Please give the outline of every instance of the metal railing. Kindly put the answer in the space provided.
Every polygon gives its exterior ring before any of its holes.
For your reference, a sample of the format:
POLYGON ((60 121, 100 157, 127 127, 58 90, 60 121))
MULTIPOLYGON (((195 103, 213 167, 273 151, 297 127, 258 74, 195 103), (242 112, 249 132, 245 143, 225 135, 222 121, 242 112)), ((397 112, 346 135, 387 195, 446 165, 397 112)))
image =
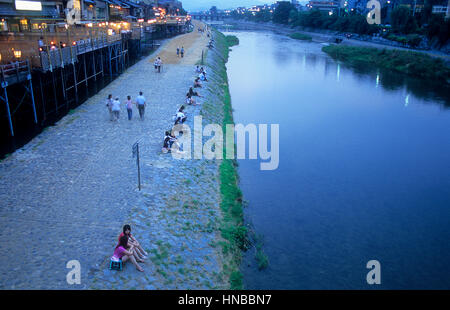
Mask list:
POLYGON ((0 65, 0 75, 1 79, 2 87, 5 87, 13 82, 19 82, 28 78, 30 73, 30 65, 28 60, 23 61, 19 61, 13 62, 9 64, 0 65))
POLYGON ((40 54, 40 66, 43 71, 47 71, 77 62, 77 56, 86 53, 100 49, 121 41, 122 37, 119 33, 118 35, 105 35, 95 38, 91 38, 75 41, 70 46, 64 47, 44 47, 40 54))

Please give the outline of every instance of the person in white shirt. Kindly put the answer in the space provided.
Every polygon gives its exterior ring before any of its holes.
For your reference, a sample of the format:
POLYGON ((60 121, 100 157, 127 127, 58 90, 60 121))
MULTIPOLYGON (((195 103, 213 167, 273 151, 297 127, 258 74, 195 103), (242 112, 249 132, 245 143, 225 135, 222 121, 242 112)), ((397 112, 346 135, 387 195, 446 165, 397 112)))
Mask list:
POLYGON ((175 125, 184 123, 187 117, 185 116, 184 111, 184 106, 181 106, 179 110, 177 112, 175 116, 176 117, 175 121, 175 125))
POLYGON ((144 96, 143 95, 143 91, 139 92, 139 96, 136 97, 136 105, 137 105, 140 117, 141 120, 145 119, 144 118, 146 104, 146 100, 144 96))
POLYGON ((112 112, 116 121, 119 119, 120 113, 121 104, 118 97, 116 97, 116 99, 112 101, 112 112))
POLYGON ((160 57, 157 57, 155 60, 154 64, 155 68, 156 71, 157 69, 159 74, 161 71, 162 61, 160 57))

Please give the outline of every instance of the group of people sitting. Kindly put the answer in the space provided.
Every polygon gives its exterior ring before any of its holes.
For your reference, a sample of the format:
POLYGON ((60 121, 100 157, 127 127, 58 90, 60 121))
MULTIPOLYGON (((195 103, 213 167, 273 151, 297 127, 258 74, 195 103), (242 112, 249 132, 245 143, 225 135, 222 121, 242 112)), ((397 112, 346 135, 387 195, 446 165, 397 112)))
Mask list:
POLYGON ((198 73, 198 75, 194 82, 194 87, 202 87, 199 81, 208 81, 206 75, 206 70, 202 67, 197 66, 196 69, 196 73, 198 73), (198 85, 200 86, 196 86, 196 83, 200 84, 198 85))
POLYGON ((211 49, 212 48, 214 47, 214 39, 210 39, 208 44, 207 47, 211 49))
MULTIPOLYGON (((180 107, 175 114, 173 118, 174 126, 179 124, 183 124, 187 119, 185 111, 185 105, 199 105, 193 97, 203 97, 196 91, 192 88, 201 87, 200 79, 203 81, 207 81, 206 76, 206 72, 203 67, 196 66, 196 73, 199 73, 199 76, 195 79, 193 87, 190 87, 188 92, 186 93, 185 104, 180 107)), ((164 153, 170 152, 174 150, 181 153, 180 146, 178 142, 177 137, 172 134, 171 131, 166 131, 165 133, 162 151, 164 153)))
POLYGON ((118 270, 122 270, 122 264, 128 261, 131 261, 138 271, 142 272, 145 270, 137 263, 144 263, 148 256, 148 253, 144 250, 140 244, 136 239, 131 233, 131 226, 127 224, 123 226, 123 232, 119 235, 118 242, 115 248, 113 256, 111 258, 110 265, 110 269, 118 270))

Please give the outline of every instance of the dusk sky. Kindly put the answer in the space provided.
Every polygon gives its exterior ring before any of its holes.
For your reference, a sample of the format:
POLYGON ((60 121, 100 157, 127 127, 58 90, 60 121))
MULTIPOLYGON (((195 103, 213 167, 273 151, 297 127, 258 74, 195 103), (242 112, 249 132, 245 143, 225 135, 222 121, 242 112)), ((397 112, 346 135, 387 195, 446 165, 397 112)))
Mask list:
POLYGON ((271 0, 181 0, 184 8, 188 11, 194 11, 210 9, 214 5, 218 7, 218 9, 222 9, 235 8, 241 6, 248 7, 254 5, 267 4, 271 4, 275 2, 271 0))

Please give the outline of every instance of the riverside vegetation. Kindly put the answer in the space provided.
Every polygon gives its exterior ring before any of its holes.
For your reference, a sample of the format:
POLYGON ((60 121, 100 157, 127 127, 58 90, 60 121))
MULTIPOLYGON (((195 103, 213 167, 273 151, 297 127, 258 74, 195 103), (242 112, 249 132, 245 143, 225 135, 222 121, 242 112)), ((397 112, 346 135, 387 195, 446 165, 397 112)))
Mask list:
POLYGON ((322 50, 336 60, 340 60, 351 65, 364 64, 369 64, 381 68, 393 70, 413 76, 426 79, 439 80, 445 83, 450 83, 450 69, 442 59, 428 56, 428 55, 421 53, 407 51, 382 49, 362 47, 357 47, 341 45, 331 45, 322 47, 322 50))
MULTIPOLYGON (((224 159, 220 165, 220 174, 222 202, 221 207, 224 216, 221 229, 222 237, 229 242, 222 245, 224 254, 229 253, 231 259, 227 268, 223 267, 230 273, 230 283, 232 289, 238 289, 243 288, 242 279, 242 275, 239 269, 242 257, 240 253, 249 249, 254 243, 256 246, 256 252, 255 257, 257 261, 259 270, 265 269, 269 263, 268 258, 262 248, 262 236, 257 236, 254 231, 248 229, 243 222, 243 198, 242 193, 238 186, 237 162, 234 160, 224 159)), ((218 50, 222 51, 222 56, 224 61, 220 75, 222 79, 223 101, 224 116, 223 121, 223 130, 225 130, 226 124, 234 124, 227 74, 225 64, 228 59, 230 48, 231 47, 239 44, 239 40, 236 36, 230 35, 225 36, 218 31, 216 37, 218 50)), ((224 158, 226 154, 224 149, 224 158)))
MULTIPOLYGON (((247 249, 249 245, 247 235, 248 231, 243 222, 243 204, 242 193, 238 186, 237 160, 225 159, 225 152, 224 157, 220 165, 219 170, 221 201, 222 218, 220 226, 220 230, 223 241, 220 242, 225 260, 223 267, 223 273, 229 277, 231 289, 243 289, 242 274, 239 269, 242 258, 241 252, 247 249)), ((210 57, 211 61, 215 61, 215 64, 207 64, 219 69, 214 73, 218 76, 214 79, 216 81, 218 98, 223 102, 222 121, 223 130, 225 130, 226 124, 233 124, 233 118, 226 67, 225 65, 228 60, 230 47, 239 44, 238 38, 234 36, 226 36, 213 28, 216 48, 210 53, 218 53, 217 57, 210 57)))
POLYGON ((293 39, 299 40, 310 41, 312 40, 312 37, 308 35, 300 33, 291 33, 293 34, 289 34, 288 36, 293 39))

